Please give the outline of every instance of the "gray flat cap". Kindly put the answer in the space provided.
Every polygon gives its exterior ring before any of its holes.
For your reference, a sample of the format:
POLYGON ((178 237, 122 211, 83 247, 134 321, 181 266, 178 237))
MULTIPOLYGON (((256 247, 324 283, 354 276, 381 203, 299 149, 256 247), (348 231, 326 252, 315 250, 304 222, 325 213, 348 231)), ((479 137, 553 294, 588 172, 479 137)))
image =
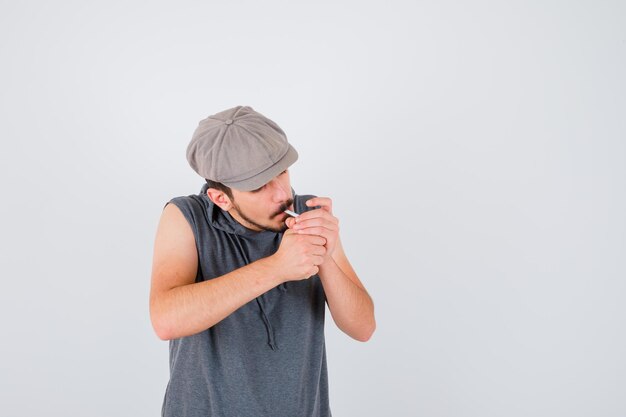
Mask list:
POLYGON ((199 122, 186 151, 187 160, 194 171, 204 178, 212 180, 241 191, 251 191, 261 187, 298 160, 298 152, 288 143, 285 133, 277 124, 248 106, 237 106, 207 117, 199 122))

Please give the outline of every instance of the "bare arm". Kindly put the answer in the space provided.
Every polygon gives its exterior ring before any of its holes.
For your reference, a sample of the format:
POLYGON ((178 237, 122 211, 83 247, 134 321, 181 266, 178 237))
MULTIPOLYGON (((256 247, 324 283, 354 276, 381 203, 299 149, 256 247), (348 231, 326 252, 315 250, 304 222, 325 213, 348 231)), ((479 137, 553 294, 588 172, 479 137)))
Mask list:
POLYGON ((370 339, 376 328, 376 324, 373 301, 353 269, 344 252, 339 234, 339 220, 332 215, 332 200, 327 197, 313 197, 305 201, 306 206, 320 206, 320 208, 304 212, 297 217, 286 220, 287 226, 298 234, 317 235, 325 239, 325 246, 330 254, 324 254, 323 261, 319 266, 319 276, 321 280, 331 314, 337 326, 345 333, 356 340, 364 342, 370 339))
POLYGON ((375 330, 376 326, 373 301, 358 277, 347 258, 343 249, 339 236, 336 248, 332 255, 320 267, 319 275, 322 282, 331 314, 337 326, 345 333, 356 340, 365 342, 370 339, 375 330))
POLYGON ((268 258, 261 259, 219 277, 206 281, 195 283, 198 265, 197 249, 191 227, 179 209, 173 204, 168 204, 163 211, 155 240, 150 297, 150 314, 153 327, 160 340, 168 340, 190 335, 206 330, 226 317, 243 305, 273 288, 282 282, 268 258))

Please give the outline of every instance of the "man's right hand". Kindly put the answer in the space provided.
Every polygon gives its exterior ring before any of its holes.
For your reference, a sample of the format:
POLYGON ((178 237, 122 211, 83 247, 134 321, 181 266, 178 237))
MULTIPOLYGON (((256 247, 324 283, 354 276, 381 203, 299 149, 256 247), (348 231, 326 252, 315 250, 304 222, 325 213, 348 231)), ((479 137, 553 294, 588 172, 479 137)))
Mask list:
POLYGON ((288 281, 308 279, 319 272, 318 265, 323 264, 323 256, 326 251, 325 245, 327 240, 321 236, 313 235, 299 234, 289 227, 284 233, 278 250, 272 255, 269 258, 277 271, 283 282, 288 281))

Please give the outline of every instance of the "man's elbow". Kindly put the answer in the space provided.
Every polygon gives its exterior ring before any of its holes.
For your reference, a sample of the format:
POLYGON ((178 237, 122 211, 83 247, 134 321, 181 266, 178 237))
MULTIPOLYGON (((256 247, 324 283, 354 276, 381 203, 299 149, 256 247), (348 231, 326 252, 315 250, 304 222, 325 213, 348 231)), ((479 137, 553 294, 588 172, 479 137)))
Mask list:
POLYGON ((167 341, 173 338, 168 326, 164 319, 163 315, 157 310, 156 306, 151 305, 150 312, 150 318, 153 329, 158 338, 163 341, 167 341))
POLYGON ((164 327, 160 324, 155 321, 157 320, 152 320, 152 326, 155 333, 159 339, 163 341, 167 341, 171 339, 171 338, 164 327))
POLYGON ((158 338, 163 341, 168 341, 173 339, 173 337, 168 333, 160 329, 154 328, 155 332, 158 338))
POLYGON ((356 340, 362 342, 366 342, 370 340, 376 328, 376 324, 375 321, 374 321, 371 327, 368 331, 357 337, 355 337, 356 340))

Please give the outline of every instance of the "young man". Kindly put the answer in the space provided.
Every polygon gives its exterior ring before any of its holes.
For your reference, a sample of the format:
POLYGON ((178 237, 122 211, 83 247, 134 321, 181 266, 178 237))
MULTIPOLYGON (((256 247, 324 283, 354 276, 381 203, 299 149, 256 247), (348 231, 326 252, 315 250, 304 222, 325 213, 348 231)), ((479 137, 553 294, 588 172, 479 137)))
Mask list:
POLYGON ((165 205, 155 239, 150 298, 150 314, 153 327, 159 338, 170 342, 170 377, 163 400, 162 415, 179 417, 214 416, 259 417, 330 416, 324 332, 325 307, 327 303, 334 321, 341 330, 356 340, 366 342, 375 330, 374 304, 345 255, 339 237, 338 219, 332 215, 332 199, 310 195, 297 195, 291 186, 288 167, 299 157, 278 125, 248 106, 238 106, 208 117, 200 122, 187 149, 187 158, 192 168, 206 180, 199 194, 173 198, 165 205), (300 213, 298 218, 288 217, 284 208, 300 213))

